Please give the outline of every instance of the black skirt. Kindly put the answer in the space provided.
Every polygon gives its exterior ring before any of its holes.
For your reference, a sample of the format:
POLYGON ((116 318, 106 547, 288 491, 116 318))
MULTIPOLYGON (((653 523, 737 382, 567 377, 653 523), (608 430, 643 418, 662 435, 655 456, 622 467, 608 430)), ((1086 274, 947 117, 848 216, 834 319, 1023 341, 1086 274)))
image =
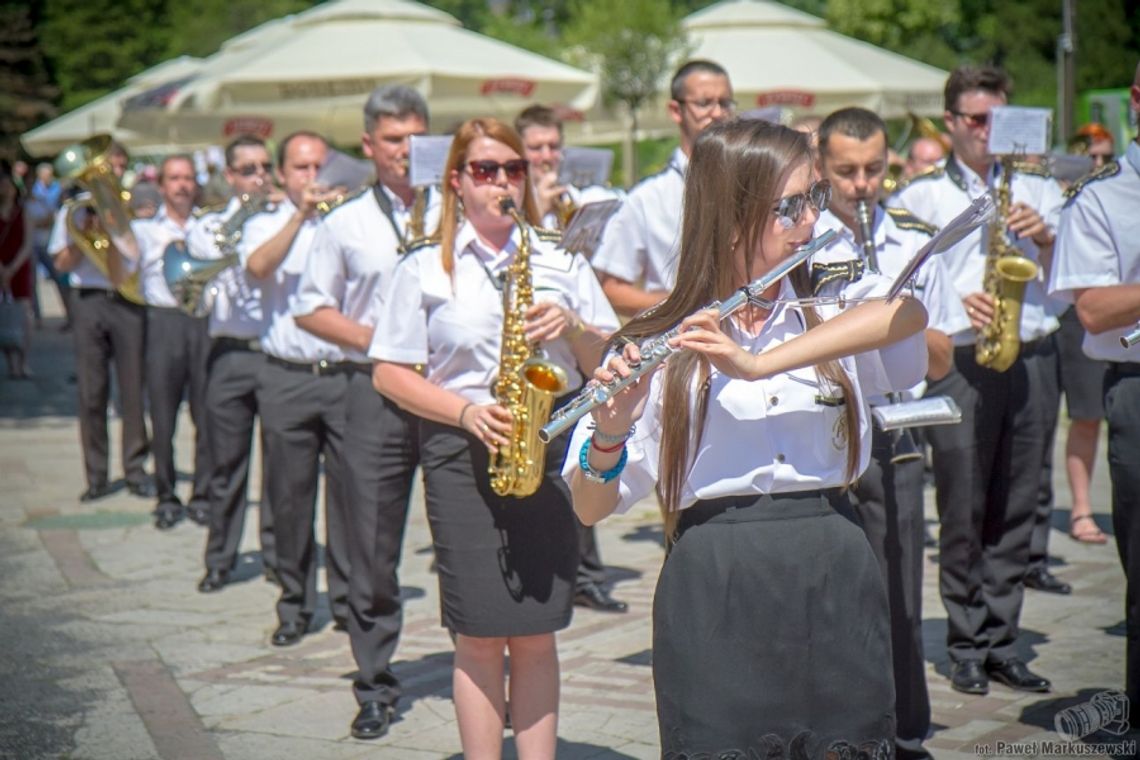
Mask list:
POLYGON ((434 544, 440 588, 442 625, 458 633, 478 637, 520 636, 549 633, 566 627, 570 623, 578 554, 576 525, 568 488, 560 474, 569 436, 558 437, 547 447, 546 477, 536 493, 526 498, 500 497, 492 491, 488 474, 488 451, 478 439, 455 427, 421 419, 421 463, 424 473, 427 511, 434 544))
POLYGON ((826 756, 891 758, 895 732, 893 687, 887 600, 875 558, 845 496, 833 491, 768 496, 744 496, 701 502, 681 513, 678 538, 663 567, 654 601, 653 669, 663 758, 675 759, 695 757, 822 758, 826 756))

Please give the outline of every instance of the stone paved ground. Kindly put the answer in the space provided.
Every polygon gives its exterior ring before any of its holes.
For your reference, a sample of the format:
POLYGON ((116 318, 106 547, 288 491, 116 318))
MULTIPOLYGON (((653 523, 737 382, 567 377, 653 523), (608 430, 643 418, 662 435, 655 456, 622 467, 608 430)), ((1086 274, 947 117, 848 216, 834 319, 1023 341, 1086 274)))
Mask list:
MULTIPOLYGON (((0 701, 0 758, 248 760, 284 758, 457 758, 460 748, 450 700, 451 641, 438 625, 438 600, 421 497, 416 496, 401 571, 407 619, 395 667, 408 692, 389 736, 373 743, 355 741, 347 733, 356 708, 350 688, 353 665, 345 634, 333 632, 325 610, 318 631, 285 651, 267 645, 274 623, 275 588, 262 581, 253 530, 248 530, 236 582, 217 595, 198 595, 204 532, 188 522, 162 534, 150 526, 150 503, 119 493, 92 506, 76 503, 83 486, 75 416, 71 338, 57 333, 58 318, 35 335, 34 382, 0 381, 0 701)), ((1050 695, 1023 695, 995 685, 987 697, 966 697, 949 689, 944 648, 945 616, 937 596, 935 558, 927 557, 924 627, 935 732, 928 745, 937 758, 977 757, 976 745, 1059 739, 1052 726, 1056 712, 1123 684, 1122 577, 1113 546, 1080 546, 1055 529, 1052 542, 1056 573, 1075 587, 1069 598, 1028 592, 1023 619, 1024 654, 1056 687, 1050 695)), ((631 603, 630 614, 615 616, 578 610, 571 627, 558 636, 563 666, 559 758, 653 758, 658 754, 650 673, 649 613, 662 551, 654 506, 646 505, 599 527, 600 539, 619 597, 631 603)), ((1099 524, 1107 531, 1108 486, 1103 463, 1094 480, 1099 524)), ((188 469, 190 422, 184 417, 179 434, 179 463, 188 469)), ((1063 529, 1068 516, 1066 491, 1059 480, 1056 525, 1063 529)), ((932 494, 928 493, 927 516, 933 518, 932 494)), ((1032 756, 1008 750, 1007 757, 1032 756)))

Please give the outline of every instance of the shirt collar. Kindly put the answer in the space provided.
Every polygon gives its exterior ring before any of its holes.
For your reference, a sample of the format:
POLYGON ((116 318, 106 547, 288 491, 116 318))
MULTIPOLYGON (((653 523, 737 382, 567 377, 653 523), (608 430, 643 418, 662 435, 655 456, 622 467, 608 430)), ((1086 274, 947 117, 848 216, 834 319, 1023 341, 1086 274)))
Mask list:
POLYGON ((504 251, 495 251, 489 248, 479 237, 472 223, 465 218, 455 238, 455 249, 457 257, 469 252, 485 264, 496 266, 509 259, 518 246, 519 234, 517 226, 512 230, 511 237, 504 251))
POLYGON ((188 217, 184 224, 180 225, 173 220, 169 215, 165 203, 161 203, 158 207, 155 215, 153 219, 155 223, 172 227, 181 230, 185 229, 193 217, 193 213, 188 217))
POLYGON ((680 147, 676 147, 671 156, 668 166, 669 170, 677 171, 684 178, 689 162, 689 158, 680 147))
MULTIPOLYGON (((880 247, 885 243, 898 243, 900 239, 897 234, 897 228, 892 224, 887 223, 889 216, 881 205, 876 203, 872 205, 872 237, 876 247, 880 247)), ((843 223, 841 219, 830 210, 826 210, 820 214, 816 229, 835 229, 838 235, 861 253, 863 248, 856 242, 854 230, 843 223)))

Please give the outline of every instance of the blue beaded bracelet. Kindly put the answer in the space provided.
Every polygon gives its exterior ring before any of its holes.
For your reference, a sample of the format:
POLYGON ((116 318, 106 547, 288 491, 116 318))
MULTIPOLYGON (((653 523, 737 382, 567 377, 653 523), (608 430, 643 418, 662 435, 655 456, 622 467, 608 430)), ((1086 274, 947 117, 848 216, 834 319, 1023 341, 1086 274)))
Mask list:
POLYGON ((623 447, 620 457, 614 467, 604 472, 600 472, 592 468, 588 462, 588 454, 593 438, 587 438, 580 449, 579 460, 580 469, 583 475, 588 481, 601 484, 606 484, 617 478, 625 468, 628 458, 628 449, 623 447))

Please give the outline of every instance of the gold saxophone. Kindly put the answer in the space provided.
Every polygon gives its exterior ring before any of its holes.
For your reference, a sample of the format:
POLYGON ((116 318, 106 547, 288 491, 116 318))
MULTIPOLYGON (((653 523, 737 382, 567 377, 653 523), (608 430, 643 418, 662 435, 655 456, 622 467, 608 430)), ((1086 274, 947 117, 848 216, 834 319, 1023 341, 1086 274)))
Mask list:
POLYGON ((538 490, 544 476, 546 444, 539 438, 539 431, 548 421, 556 398, 567 390, 568 382, 566 371, 539 354, 525 337, 525 314, 533 304, 532 273, 529 265, 530 241, 528 228, 510 197, 500 200, 501 208, 513 218, 520 231, 520 244, 514 260, 507 269, 503 290, 504 317, 499 374, 494 389, 497 403, 511 412, 513 419, 509 443, 492 456, 488 468, 492 489, 500 496, 526 497, 538 490))
POLYGON ((1006 227, 1011 205, 1012 157, 1004 156, 1001 160, 1002 173, 997 192, 997 208, 988 232, 988 245, 983 290, 993 299, 994 317, 980 332, 976 344, 976 360, 978 364, 1003 373, 1015 362, 1020 350, 1020 325, 1022 305, 1026 284, 1038 276, 1039 267, 1035 262, 1021 255, 1007 239, 1006 227))
POLYGON ((423 187, 414 187, 414 198, 407 229, 409 241, 421 238, 425 235, 426 200, 426 189, 423 187))
MULTIPOLYGON (((108 159, 112 139, 107 135, 99 135, 64 149, 55 162, 55 173, 62 178, 72 179, 90 193, 90 198, 68 200, 64 205, 66 227, 73 242, 105 278, 111 280, 108 259, 113 237, 134 238, 130 226, 129 193, 122 189, 108 159), (77 211, 88 207, 96 214, 97 222, 84 229, 76 220, 77 211)), ((124 298, 138 304, 144 304, 139 281, 139 274, 136 270, 117 290, 124 298)))

